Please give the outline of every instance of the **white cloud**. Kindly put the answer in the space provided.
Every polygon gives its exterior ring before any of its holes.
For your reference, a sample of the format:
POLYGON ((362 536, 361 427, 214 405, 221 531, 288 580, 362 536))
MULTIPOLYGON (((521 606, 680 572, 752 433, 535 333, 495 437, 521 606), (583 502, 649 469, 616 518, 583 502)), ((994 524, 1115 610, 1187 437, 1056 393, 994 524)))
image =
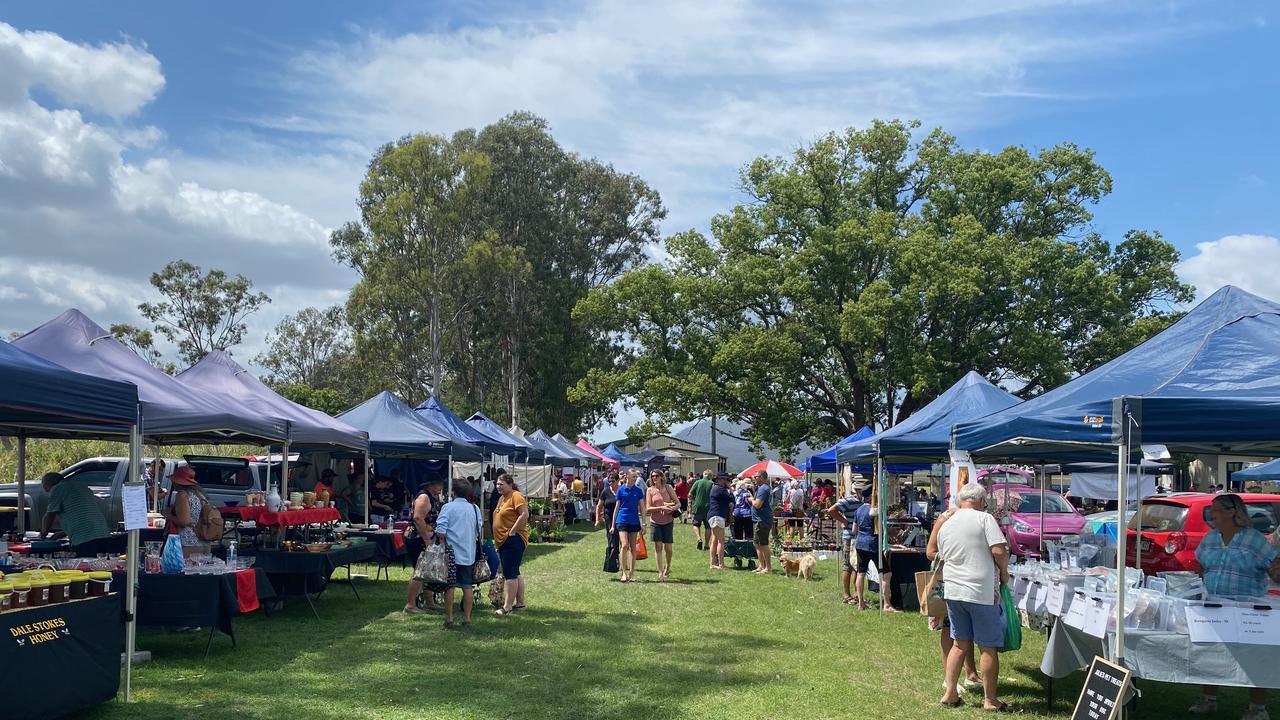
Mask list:
POLYGON ((110 43, 94 46, 72 43, 51 32, 22 32, 0 21, 0 80, 0 104, 17 104, 25 100, 30 90, 39 87, 47 89, 65 105, 83 107, 114 117, 128 116, 152 101, 162 89, 165 81, 158 60, 143 47, 129 43, 110 43))
POLYGON ((1196 286, 1198 300, 1204 299, 1223 286, 1229 284, 1265 297, 1275 297, 1275 279, 1280 276, 1280 238, 1264 235, 1243 234, 1225 236, 1218 240, 1196 243, 1196 254, 1179 263, 1176 270, 1183 280, 1196 286))

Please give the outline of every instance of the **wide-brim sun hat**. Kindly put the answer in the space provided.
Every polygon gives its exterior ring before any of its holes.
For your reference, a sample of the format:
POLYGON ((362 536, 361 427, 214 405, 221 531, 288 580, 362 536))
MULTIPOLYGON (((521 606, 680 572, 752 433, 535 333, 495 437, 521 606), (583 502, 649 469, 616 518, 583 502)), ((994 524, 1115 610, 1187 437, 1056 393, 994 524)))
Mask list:
POLYGON ((197 484, 194 471, 190 466, 180 466, 174 470, 169 479, 173 485, 184 485, 188 486, 197 484))

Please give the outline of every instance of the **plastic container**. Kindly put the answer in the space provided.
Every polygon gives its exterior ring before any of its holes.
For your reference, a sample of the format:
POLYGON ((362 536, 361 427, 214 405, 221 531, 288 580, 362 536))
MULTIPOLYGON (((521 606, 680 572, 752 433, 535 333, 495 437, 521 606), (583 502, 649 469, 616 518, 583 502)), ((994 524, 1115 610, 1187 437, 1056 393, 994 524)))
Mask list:
POLYGON ((0 581, 0 612, 8 612, 11 608, 11 603, 13 592, 13 584, 10 582, 4 582, 0 581))
POLYGON ((78 571, 69 571, 59 574, 69 582, 69 599, 76 600, 85 598, 87 594, 88 579, 85 572, 78 571))
POLYGON ((99 597, 106 596, 110 591, 110 587, 112 580, 112 574, 109 572, 92 572, 87 574, 87 593, 88 597, 99 597))
POLYGON ((32 579, 29 581, 30 587, 30 592, 27 598, 27 607, 43 607, 49 604, 50 591, 49 586, 49 580, 40 578, 42 579, 32 579))
POLYGON ((10 609, 15 610, 27 607, 27 603, 30 591, 30 584, 25 579, 12 582, 12 593, 10 597, 10 609))
POLYGON ((70 600, 70 579, 64 576, 56 575, 49 580, 49 593, 48 600, 50 604, 57 604, 64 603, 70 600))

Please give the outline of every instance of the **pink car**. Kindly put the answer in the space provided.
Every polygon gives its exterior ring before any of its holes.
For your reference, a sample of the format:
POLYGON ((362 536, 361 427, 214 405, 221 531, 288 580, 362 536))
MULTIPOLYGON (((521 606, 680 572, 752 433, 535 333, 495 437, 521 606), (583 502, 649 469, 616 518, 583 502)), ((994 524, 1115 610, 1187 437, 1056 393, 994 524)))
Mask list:
MULTIPOLYGON (((1002 528, 1009 541, 1011 553, 1018 556, 1039 557, 1041 548, 1040 535, 1041 519, 1040 508, 1042 495, 1040 490, 1024 484, 1010 483, 993 483, 989 488, 989 493, 996 501, 998 506, 1007 506, 1006 496, 1011 503, 1017 496, 1021 498, 1016 508, 1002 523, 1002 528)), ((1044 510, 1043 523, 1045 540, 1056 540, 1062 536, 1080 534, 1086 523, 1084 516, 1059 493, 1046 489, 1043 493, 1044 510)))

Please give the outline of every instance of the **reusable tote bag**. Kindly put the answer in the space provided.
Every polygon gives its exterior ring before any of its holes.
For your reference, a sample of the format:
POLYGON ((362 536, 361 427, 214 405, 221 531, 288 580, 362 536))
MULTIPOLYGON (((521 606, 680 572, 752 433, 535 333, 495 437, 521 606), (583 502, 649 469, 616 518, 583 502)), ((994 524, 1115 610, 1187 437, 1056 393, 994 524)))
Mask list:
POLYGON ((1000 594, 1004 609, 1006 627, 1004 644, 1000 652, 1016 651, 1020 649, 1022 642, 1021 619, 1008 586, 1001 584, 1000 594))
POLYGON ((639 537, 636 546, 636 553, 635 560, 644 560, 648 558, 647 547, 643 532, 638 533, 639 537))
POLYGON ((921 614, 932 617, 943 618, 947 617, 947 607, 941 592, 942 582, 942 570, 935 564, 934 570, 915 572, 915 581, 921 614))

